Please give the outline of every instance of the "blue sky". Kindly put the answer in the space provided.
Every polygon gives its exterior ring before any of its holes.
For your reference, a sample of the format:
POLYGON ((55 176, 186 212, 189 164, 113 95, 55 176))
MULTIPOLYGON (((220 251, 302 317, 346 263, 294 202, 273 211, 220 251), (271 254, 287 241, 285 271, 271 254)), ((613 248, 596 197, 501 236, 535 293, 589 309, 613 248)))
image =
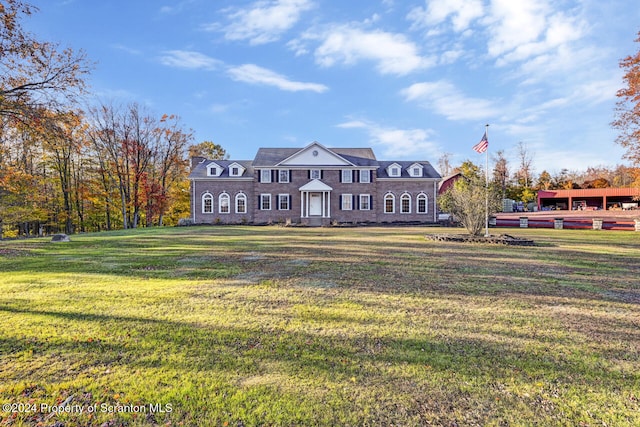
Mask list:
POLYGON ((518 142, 526 143, 536 171, 582 170, 589 166, 622 164, 622 149, 614 144, 616 133, 611 128, 616 91, 623 86, 619 60, 640 48, 634 41, 640 29, 640 7, 636 0, 265 0, 254 1, 198 0, 169 1, 133 0, 92 1, 80 0, 31 0, 40 10, 24 24, 31 32, 65 46, 84 50, 96 66, 89 79, 92 93, 102 101, 118 103, 139 102, 156 114, 177 114, 195 134, 196 142, 211 140, 223 146, 234 160, 252 159, 259 147, 303 147, 315 140, 328 147, 372 147, 380 160, 430 160, 435 166, 443 153, 450 153, 453 165, 468 159, 483 165, 484 157, 472 151, 489 123, 489 154, 503 149, 515 170, 518 142))

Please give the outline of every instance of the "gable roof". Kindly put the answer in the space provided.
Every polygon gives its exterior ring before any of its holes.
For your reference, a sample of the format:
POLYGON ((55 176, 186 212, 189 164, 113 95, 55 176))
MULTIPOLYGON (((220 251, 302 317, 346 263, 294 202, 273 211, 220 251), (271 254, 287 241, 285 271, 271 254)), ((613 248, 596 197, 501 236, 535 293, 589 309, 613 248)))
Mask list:
POLYGON ((290 161, 295 161, 296 156, 302 156, 310 151, 315 147, 319 150, 324 151, 326 159, 333 157, 336 162, 329 162, 325 164, 316 164, 300 163, 300 166, 344 166, 377 167, 378 163, 371 148, 328 148, 323 146, 317 142, 314 142, 303 148, 260 148, 253 162, 254 167, 264 167, 295 166, 295 163, 290 163, 290 161))

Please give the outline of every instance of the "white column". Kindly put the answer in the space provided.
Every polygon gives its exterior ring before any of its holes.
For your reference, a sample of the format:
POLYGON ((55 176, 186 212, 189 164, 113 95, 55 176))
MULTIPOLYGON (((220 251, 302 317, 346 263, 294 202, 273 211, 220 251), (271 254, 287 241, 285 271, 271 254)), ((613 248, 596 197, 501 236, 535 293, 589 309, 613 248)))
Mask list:
POLYGON ((327 192, 327 215, 330 219, 331 213, 331 209, 330 202, 331 192, 327 192))

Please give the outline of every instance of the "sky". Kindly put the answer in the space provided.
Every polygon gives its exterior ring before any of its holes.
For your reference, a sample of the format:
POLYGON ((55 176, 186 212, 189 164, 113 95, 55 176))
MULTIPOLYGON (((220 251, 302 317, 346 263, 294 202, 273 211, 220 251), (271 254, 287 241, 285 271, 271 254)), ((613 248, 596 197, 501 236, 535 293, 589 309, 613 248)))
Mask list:
POLYGON ((26 0, 40 9, 23 23, 36 36, 81 51, 96 65, 88 79, 92 96, 89 102, 123 105, 136 101, 156 115, 178 114, 185 128, 194 131, 194 142, 211 141, 221 145, 233 160, 252 160, 259 147, 304 147, 315 141, 327 147, 372 147, 379 160, 426 160, 435 165, 446 152, 454 166, 468 159, 483 166, 486 158, 471 150, 488 129, 489 158, 502 149, 513 171, 518 167, 518 143, 523 142, 537 172, 580 171, 592 166, 625 164, 622 148, 615 144, 616 131, 611 128, 617 91, 624 86, 619 60, 640 50, 640 44, 634 42, 640 30, 640 6, 636 0, 340 0, 122 0, 100 1, 76 0, 26 0))

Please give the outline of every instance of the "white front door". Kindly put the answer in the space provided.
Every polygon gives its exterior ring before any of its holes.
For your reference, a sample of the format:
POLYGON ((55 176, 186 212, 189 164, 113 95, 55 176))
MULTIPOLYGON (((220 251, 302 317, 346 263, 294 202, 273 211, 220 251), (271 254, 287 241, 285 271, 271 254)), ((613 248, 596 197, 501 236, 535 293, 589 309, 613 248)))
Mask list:
POLYGON ((310 193, 309 198, 309 216, 322 216, 322 193, 310 193))

